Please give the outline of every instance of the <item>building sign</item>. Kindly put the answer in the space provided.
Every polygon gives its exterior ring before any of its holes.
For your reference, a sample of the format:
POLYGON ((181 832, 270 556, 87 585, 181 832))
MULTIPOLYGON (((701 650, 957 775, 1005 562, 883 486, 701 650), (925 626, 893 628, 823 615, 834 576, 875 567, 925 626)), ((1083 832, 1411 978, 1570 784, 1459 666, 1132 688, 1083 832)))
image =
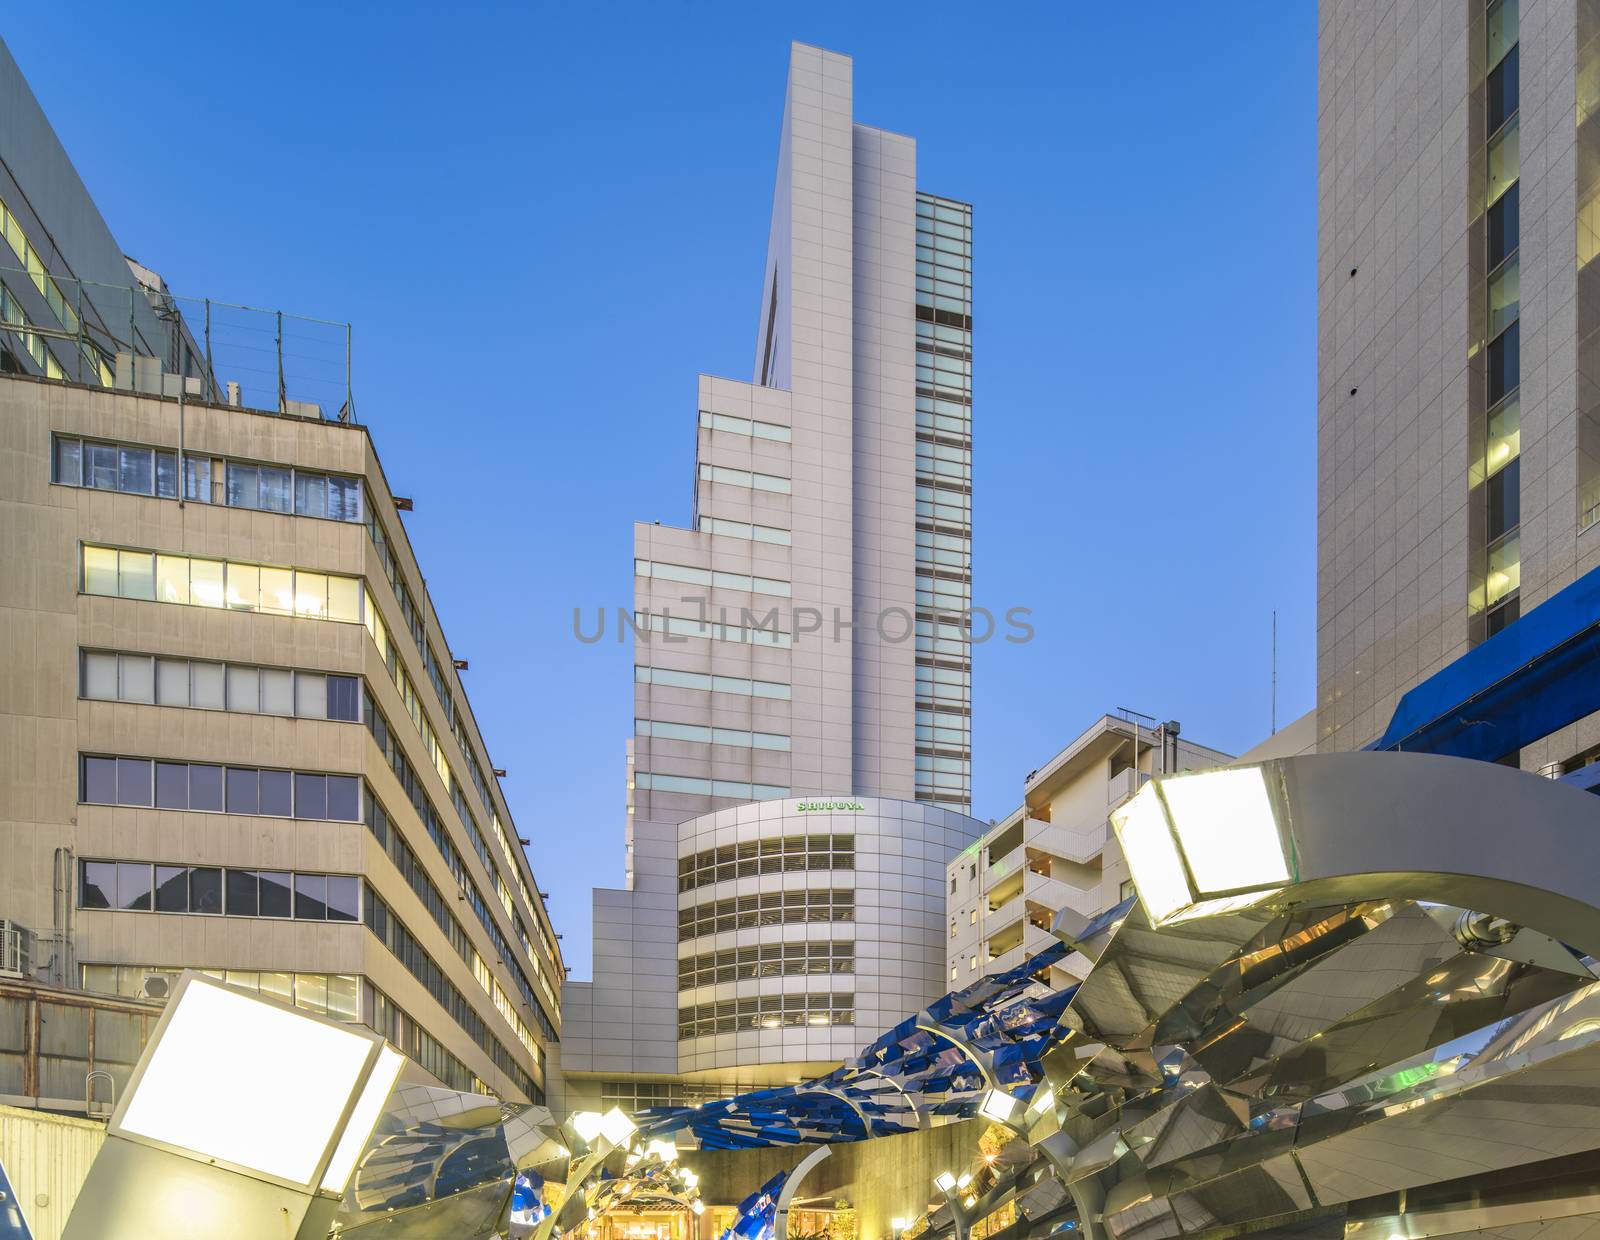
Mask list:
POLYGON ((857 801, 802 801, 797 803, 797 812, 820 812, 835 811, 864 812, 865 806, 857 801))

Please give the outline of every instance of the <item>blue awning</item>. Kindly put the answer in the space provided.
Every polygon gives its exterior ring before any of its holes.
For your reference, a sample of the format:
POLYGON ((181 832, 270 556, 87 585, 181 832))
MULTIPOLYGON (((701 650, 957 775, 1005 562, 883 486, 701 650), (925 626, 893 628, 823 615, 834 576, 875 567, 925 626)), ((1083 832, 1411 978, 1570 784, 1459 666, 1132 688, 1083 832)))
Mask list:
POLYGON ((1402 696, 1385 733, 1367 749, 1433 753, 1494 761, 1600 709, 1600 568, 1590 572, 1402 696))

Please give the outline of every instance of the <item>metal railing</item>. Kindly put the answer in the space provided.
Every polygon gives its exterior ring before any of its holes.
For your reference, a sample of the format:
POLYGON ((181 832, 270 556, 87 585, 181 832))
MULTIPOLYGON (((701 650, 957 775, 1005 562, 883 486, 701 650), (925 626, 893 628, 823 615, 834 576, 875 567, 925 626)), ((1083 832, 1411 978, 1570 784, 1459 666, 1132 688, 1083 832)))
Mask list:
POLYGON ((0 351, 0 368, 57 380, 163 395, 178 395, 257 410, 354 421, 351 325, 268 309, 172 294, 167 288, 131 280, 128 286, 82 281, 0 264, 0 351))

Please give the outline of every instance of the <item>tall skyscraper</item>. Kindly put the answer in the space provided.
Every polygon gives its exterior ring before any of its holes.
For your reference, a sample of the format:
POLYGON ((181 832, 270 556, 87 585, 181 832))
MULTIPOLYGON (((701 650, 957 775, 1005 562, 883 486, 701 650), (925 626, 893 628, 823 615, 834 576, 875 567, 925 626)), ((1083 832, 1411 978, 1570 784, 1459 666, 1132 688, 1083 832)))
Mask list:
POLYGON ((626 888, 595 892, 595 981, 566 987, 562 1067, 575 1094, 635 1105, 787 1077, 840 1058, 944 992, 944 866, 982 830, 970 816, 970 631, 959 617, 971 604, 971 207, 917 189, 915 141, 853 122, 851 59, 799 44, 792 51, 767 257, 760 287, 753 383, 701 376, 694 510, 686 527, 635 526, 635 734, 630 748, 626 888))
MULTIPOLYGON (((1356 749, 1381 734, 1401 694, 1600 563, 1600 193, 1600 6, 1595 0, 1470 0, 1442 5, 1412 0, 1376 7, 1353 0, 1322 0, 1319 37, 1318 720, 1321 749, 1356 749)), ((1590 717, 1510 756, 1528 770, 1590 759, 1600 742, 1600 717, 1590 717)))
MULTIPOLYGON (((547 1047, 558 1037, 560 951, 446 638, 369 432, 352 420, 347 375, 334 386, 331 407, 303 399, 281 353, 265 386, 216 362, 221 306, 176 301, 156 274, 125 259, 3 43, 0 47, 0 530, 0 751, 0 967, 31 982, 161 1000, 180 970, 198 968, 309 1010, 374 1027, 444 1084, 528 1101, 545 1096, 547 1047)), ((102 1011, 91 1028, 80 1000, 47 989, 29 1026, 14 1020, 0 1060, 0 1097, 83 1108, 88 1067, 107 1070, 122 1094, 149 1023, 144 1016, 102 1011)), ((252 322, 250 375, 272 371, 273 339, 308 325, 264 314, 252 322)))

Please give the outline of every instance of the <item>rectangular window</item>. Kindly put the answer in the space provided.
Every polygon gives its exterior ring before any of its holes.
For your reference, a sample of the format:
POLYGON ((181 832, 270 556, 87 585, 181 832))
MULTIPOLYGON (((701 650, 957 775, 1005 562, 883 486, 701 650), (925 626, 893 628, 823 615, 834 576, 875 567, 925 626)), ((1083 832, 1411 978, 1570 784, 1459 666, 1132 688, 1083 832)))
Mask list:
POLYGON ((259 883, 259 915, 263 917, 290 918, 292 909, 292 877, 286 872, 259 871, 258 875, 259 883))
POLYGON ((157 762, 156 767, 156 808, 183 810, 190 809, 189 790, 189 766, 183 763, 157 762))
POLYGON ((82 481, 82 445, 80 440, 57 437, 54 442, 53 467, 53 481, 64 485, 79 486, 82 481))
POLYGON ((1492 406, 1520 384, 1519 323, 1513 322, 1489 344, 1487 354, 1488 403, 1492 406))
POLYGON ((1505 467, 1490 477, 1487 484, 1488 540, 1493 542, 1520 524, 1520 458, 1515 458, 1505 467))
POLYGON ((1489 334, 1491 338, 1499 334, 1518 318, 1520 309, 1520 264, 1516 255, 1501 264, 1490 277, 1488 283, 1489 323, 1489 334))
POLYGON ((1490 141, 1488 147, 1488 197, 1491 204, 1498 200, 1519 178, 1519 129, 1517 118, 1513 118, 1502 127, 1490 141))
POLYGON ((187 867, 179 866, 155 865, 155 884, 154 911, 184 913, 189 911, 189 884, 187 867))
POLYGON ((258 877, 254 870, 238 870, 229 868, 226 872, 226 912, 232 916, 254 917, 258 915, 258 877))
POLYGON ((119 485, 118 451, 112 444, 85 444, 84 486, 96 489, 115 490, 119 485))

